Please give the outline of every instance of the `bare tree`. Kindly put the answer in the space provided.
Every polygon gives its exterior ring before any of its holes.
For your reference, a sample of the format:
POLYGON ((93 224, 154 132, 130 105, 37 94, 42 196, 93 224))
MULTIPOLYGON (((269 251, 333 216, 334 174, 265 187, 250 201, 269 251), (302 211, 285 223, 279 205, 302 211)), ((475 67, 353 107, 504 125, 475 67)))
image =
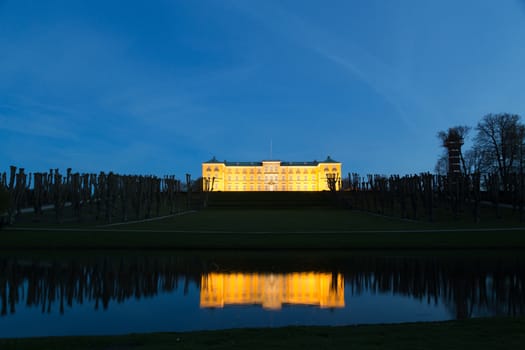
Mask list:
POLYGON ((339 178, 336 173, 327 173, 326 176, 327 185, 329 189, 331 192, 335 192, 337 189, 339 182, 339 178))
POLYGON ((187 173, 186 176, 186 185, 187 191, 186 195, 187 203, 187 209, 190 209, 191 205, 192 189, 192 187, 191 174, 187 173))
POLYGON ((7 220, 7 211, 9 207, 10 202, 9 193, 5 187, 4 189, 4 185, 0 183, 0 230, 3 225, 5 220, 6 222, 7 220))
POLYGON ((467 175, 475 174, 476 173, 487 172, 489 168, 489 164, 487 162, 487 158, 485 154, 488 151, 481 149, 478 145, 474 145, 472 148, 464 152, 464 173, 467 175))
POLYGON ((446 175, 448 172, 448 156, 446 153, 446 152, 441 155, 436 163, 434 170, 436 174, 441 175, 446 175))
POLYGON ((483 117, 476 127, 477 133, 475 140, 476 145, 483 153, 483 162, 488 165, 488 171, 497 171, 501 181, 503 191, 510 191, 509 174, 518 171, 519 162, 520 146, 523 142, 523 134, 520 130, 524 127, 521 123, 519 115, 503 113, 501 114, 489 114, 483 117))

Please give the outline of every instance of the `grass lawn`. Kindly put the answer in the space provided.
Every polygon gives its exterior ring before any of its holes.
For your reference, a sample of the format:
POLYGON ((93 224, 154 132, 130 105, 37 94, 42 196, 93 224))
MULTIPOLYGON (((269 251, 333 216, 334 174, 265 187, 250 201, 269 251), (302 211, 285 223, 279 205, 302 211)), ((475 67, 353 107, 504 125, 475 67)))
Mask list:
POLYGON ((478 349, 521 349, 525 343, 525 318, 493 318, 443 322, 383 325, 372 325, 337 327, 290 327, 267 329, 243 329, 178 333, 135 334, 120 336, 64 337, 13 339, 0 339, 0 348, 4 350, 19 349, 57 350, 62 349, 87 349, 91 350, 104 349, 249 349, 380 349, 478 349))
POLYGON ((450 221, 438 223, 405 220, 380 216, 362 212, 324 208, 316 209, 306 208, 302 209, 210 209, 148 222, 111 226, 79 225, 48 227, 44 230, 38 230, 37 224, 11 227, 0 232, 0 243, 3 248, 12 249, 66 248, 95 249, 304 249, 434 249, 525 248, 525 228, 517 223, 493 219, 480 225, 463 221, 450 221))

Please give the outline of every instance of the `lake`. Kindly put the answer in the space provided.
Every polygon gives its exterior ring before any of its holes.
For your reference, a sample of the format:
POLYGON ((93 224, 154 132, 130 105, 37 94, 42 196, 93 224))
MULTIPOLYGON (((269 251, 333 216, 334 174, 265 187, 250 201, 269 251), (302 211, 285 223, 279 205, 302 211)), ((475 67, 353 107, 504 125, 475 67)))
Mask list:
POLYGON ((0 337, 25 337, 55 335, 83 335, 181 331, 246 327, 274 327, 290 325, 340 325, 432 321, 506 315, 525 315, 525 259, 520 251, 498 252, 380 252, 246 251, 238 252, 216 251, 172 252, 96 252, 80 251, 69 254, 52 255, 42 252, 0 253, 0 337))

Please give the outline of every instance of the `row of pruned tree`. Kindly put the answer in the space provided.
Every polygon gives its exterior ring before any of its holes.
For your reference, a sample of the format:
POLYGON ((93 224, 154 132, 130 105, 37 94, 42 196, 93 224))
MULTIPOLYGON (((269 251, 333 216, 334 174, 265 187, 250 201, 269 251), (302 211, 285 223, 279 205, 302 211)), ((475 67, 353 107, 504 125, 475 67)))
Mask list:
POLYGON ((348 174, 347 191, 343 192, 347 204, 352 208, 409 219, 434 221, 439 216, 452 217, 456 218, 469 216, 476 222, 481 221, 481 206, 492 208, 495 217, 500 217, 500 209, 503 205, 512 207, 513 211, 519 213, 520 220, 524 221, 525 190, 525 176, 513 173, 507 178, 507 186, 511 190, 507 193, 501 191, 502 180, 498 172, 483 174, 477 172, 470 174, 453 174, 443 175, 426 173, 415 175, 400 176, 368 175, 363 177, 356 173, 348 174))
POLYGON ((0 176, 0 190, 7 194, 7 223, 13 223, 18 216, 29 209, 34 213, 34 220, 40 220, 43 216, 45 208, 54 210, 55 218, 58 223, 68 219, 75 219, 81 221, 88 218, 96 220, 103 220, 109 223, 115 221, 127 221, 131 219, 141 219, 159 216, 162 212, 172 214, 179 210, 178 195, 181 191, 181 182, 173 176, 166 176, 162 178, 153 176, 120 175, 112 172, 95 174, 73 172, 69 167, 64 175, 57 169, 52 169, 47 172, 26 173, 24 169, 11 166, 9 174, 4 172, 0 176), (70 209, 66 218, 65 213, 66 207, 70 209))

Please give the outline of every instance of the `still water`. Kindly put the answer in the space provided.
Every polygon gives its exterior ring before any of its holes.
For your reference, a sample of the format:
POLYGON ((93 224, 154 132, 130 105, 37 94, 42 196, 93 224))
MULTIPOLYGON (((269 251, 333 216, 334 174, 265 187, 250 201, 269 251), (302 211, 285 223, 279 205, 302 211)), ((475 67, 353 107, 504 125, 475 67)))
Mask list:
POLYGON ((522 252, 460 252, 425 254, 403 253, 293 252, 183 252, 136 254, 99 254, 79 252, 73 256, 51 256, 0 253, 0 337, 21 337, 55 335, 114 334, 141 332, 180 331, 247 327, 272 327, 290 325, 339 325, 430 321, 501 315, 525 315, 525 261, 522 252))

